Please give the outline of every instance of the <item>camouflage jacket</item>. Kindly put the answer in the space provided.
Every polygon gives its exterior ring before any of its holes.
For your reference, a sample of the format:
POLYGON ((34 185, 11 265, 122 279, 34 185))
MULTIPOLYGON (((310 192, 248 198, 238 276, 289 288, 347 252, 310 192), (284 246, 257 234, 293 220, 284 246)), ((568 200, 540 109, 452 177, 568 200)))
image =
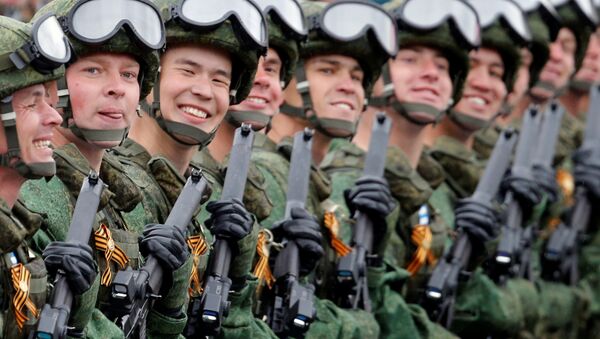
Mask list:
MULTIPOLYGON (((269 200, 273 205, 271 215, 260 224, 264 227, 269 229, 277 222, 283 219, 285 209, 289 164, 292 148, 292 138, 285 138, 278 146, 263 134, 256 134, 252 156, 252 160, 265 178, 265 187, 269 200)), ((331 301, 318 297, 314 299, 317 312, 316 319, 306 334, 306 338, 374 338, 379 336, 379 328, 373 316, 363 311, 344 310, 338 307, 331 301)), ((313 164, 311 168, 309 193, 306 206, 308 211, 322 220, 324 215, 320 205, 322 201, 328 198, 331 192, 330 181, 326 174, 313 164)), ((332 252, 327 239, 329 239, 327 232, 324 228, 326 256, 332 252)), ((328 266, 321 263, 317 269, 317 276, 323 277, 323 269, 328 266)))
MULTIPOLYGON (((376 318, 381 328, 381 338, 402 337, 441 338, 454 336, 436 324, 431 322, 424 310, 417 305, 407 304, 400 293, 401 287, 412 279, 404 268, 407 262, 406 257, 413 257, 403 237, 404 225, 412 214, 421 207, 418 206, 425 204, 431 193, 431 189, 425 180, 412 168, 401 150, 390 146, 387 151, 387 157, 384 175, 390 186, 391 191, 400 208, 388 217, 389 232, 387 236, 388 240, 385 252, 385 267, 378 268, 370 267, 369 284, 377 287, 377 292, 371 295, 376 318)), ((328 153, 322 162, 321 167, 330 177, 332 184, 332 195, 323 205, 326 210, 335 213, 340 225, 340 238, 348 244, 352 234, 352 217, 344 200, 343 191, 354 186, 354 182, 362 176, 366 152, 347 140, 335 139, 331 144, 328 153)))
MULTIPOLYGON (((143 147, 132 140, 128 140, 120 147, 116 148, 114 152, 126 167, 127 174, 140 183, 145 183, 147 192, 145 204, 150 206, 158 204, 162 206, 148 207, 152 210, 166 209, 166 216, 182 190, 186 180, 175 169, 168 160, 162 157, 152 157, 143 147)), ((220 336, 226 338, 273 337, 272 333, 266 330, 259 320, 254 318, 248 305, 252 303, 252 294, 248 291, 252 290, 255 283, 251 281, 239 290, 230 292, 230 315, 225 319, 220 336)), ((201 296, 201 288, 206 276, 213 238, 200 220, 204 220, 201 213, 204 209, 199 206, 195 218, 188 229, 190 237, 188 241, 192 255, 192 277, 185 278, 185 287, 179 290, 185 292, 185 301, 188 297, 197 298, 201 296)), ((248 257, 247 253, 253 254, 256 241, 256 232, 252 232, 251 235, 237 242, 243 257, 248 257)), ((235 259, 230 270, 230 277, 247 277, 249 264, 242 263, 248 260, 252 260, 250 255, 250 259, 240 260, 235 259)), ((170 331, 173 335, 182 331, 187 318, 172 323, 170 331)), ((211 184, 215 182, 209 170, 203 167, 203 174, 211 184)), ((151 332, 158 337, 164 336, 159 326, 152 326, 151 332)), ((215 191, 220 192, 219 185, 213 185, 213 197, 215 191)), ((203 203, 209 200, 207 196, 202 199, 203 203)), ((181 300, 181 297, 174 297, 175 300, 181 300)), ((176 293, 174 287, 170 293, 176 293)), ((158 221, 164 222, 166 218, 158 221)))
MULTIPOLYGON (((100 176, 107 186, 102 193, 99 209, 90 239, 90 245, 96 252, 96 258, 99 268, 100 286, 95 306, 101 309, 107 306, 110 284, 116 272, 126 267, 139 268, 143 262, 138 247, 138 236, 142 231, 145 224, 155 222, 155 217, 145 209, 141 203, 143 196, 137 186, 124 172, 118 161, 106 153, 102 163, 100 176), (102 246, 112 240, 115 247, 102 246)), ((32 240, 35 249, 41 252, 51 241, 65 239, 77 197, 84 178, 90 171, 89 163, 72 143, 55 150, 54 155, 57 166, 56 176, 49 180, 28 181, 21 189, 21 195, 29 209, 43 216, 42 226, 32 240)), ((87 335, 91 337, 95 333, 105 333, 109 338, 114 332, 116 337, 122 336, 122 332, 99 312, 95 312, 90 324, 90 331, 86 328, 87 335)), ((178 321, 164 317, 162 321, 148 322, 148 324, 162 323, 166 328, 168 321, 178 321)))

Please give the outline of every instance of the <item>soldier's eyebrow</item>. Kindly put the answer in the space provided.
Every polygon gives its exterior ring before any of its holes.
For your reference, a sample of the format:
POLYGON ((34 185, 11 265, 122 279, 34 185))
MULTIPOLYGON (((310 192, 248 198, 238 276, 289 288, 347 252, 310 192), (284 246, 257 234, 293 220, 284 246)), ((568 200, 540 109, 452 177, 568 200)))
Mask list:
POLYGON ((184 58, 179 58, 174 61, 175 64, 183 65, 187 65, 190 66, 194 68, 202 68, 202 66, 198 63, 190 59, 184 58))

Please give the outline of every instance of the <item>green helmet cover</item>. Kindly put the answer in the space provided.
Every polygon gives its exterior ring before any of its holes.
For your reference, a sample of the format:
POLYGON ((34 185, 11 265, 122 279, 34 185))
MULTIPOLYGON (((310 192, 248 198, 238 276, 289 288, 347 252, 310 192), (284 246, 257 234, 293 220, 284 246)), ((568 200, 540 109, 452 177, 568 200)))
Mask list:
POLYGON ((575 54, 575 73, 581 67, 589 41, 590 36, 595 28, 587 25, 585 20, 579 12, 575 9, 573 4, 568 3, 556 9, 562 21, 564 27, 570 29, 574 35, 576 40, 577 46, 575 54))
POLYGON ((273 20, 272 15, 267 16, 269 40, 269 47, 275 49, 279 55, 280 59, 282 60, 281 79, 283 82, 285 89, 294 75, 299 56, 299 42, 288 36, 287 37, 277 19, 273 20))
MULTIPOLYGON (((0 99, 7 97, 16 91, 36 84, 40 84, 49 81, 58 79, 64 75, 64 67, 60 67, 49 74, 44 74, 37 72, 30 64, 23 69, 19 70, 16 67, 11 69, 0 72, 0 99)), ((4 16, 0 16, 0 37, 3 42, 0 45, 0 55, 10 53, 16 50, 28 41, 31 37, 31 30, 32 26, 4 16)))
POLYGON ((532 36, 532 40, 530 44, 529 49, 532 55, 532 61, 529 70, 530 76, 529 87, 533 87, 537 83, 540 74, 544 66, 549 59, 550 52, 549 45, 551 42, 551 34, 549 28, 538 12, 533 12, 527 15, 527 19, 532 36))
POLYGON ((498 22, 496 22, 482 31, 482 38, 481 47, 491 49, 496 51, 499 53, 504 65, 504 74, 502 79, 506 86, 507 93, 511 92, 515 81, 521 58, 520 49, 519 45, 512 39, 507 30, 498 22))

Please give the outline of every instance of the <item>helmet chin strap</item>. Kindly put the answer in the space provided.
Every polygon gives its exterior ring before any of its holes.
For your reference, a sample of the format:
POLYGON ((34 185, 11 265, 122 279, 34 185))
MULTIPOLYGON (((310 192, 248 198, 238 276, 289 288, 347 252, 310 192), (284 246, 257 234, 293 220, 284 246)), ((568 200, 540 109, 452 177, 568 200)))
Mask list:
POLYGON ((335 134, 329 131, 336 130, 345 132, 349 135, 342 137, 352 138, 356 132, 358 121, 354 122, 340 119, 330 118, 322 118, 318 117, 314 109, 310 93, 310 87, 305 72, 303 62, 299 61, 296 70, 297 89, 302 99, 303 106, 301 107, 292 106, 286 103, 281 105, 281 113, 293 117, 300 118, 309 122, 317 130, 327 136, 333 138, 340 138, 339 134, 335 134), (308 111, 313 111, 312 115, 308 115, 308 111))
POLYGON ((485 128, 489 126, 489 124, 495 119, 488 120, 477 118, 455 110, 449 110, 448 115, 452 121, 458 125, 462 128, 466 130, 474 132, 485 128))
POLYGON ((5 102, 3 101, 0 105, 0 118, 5 132, 7 144, 7 152, 0 155, 0 166, 14 168, 22 176, 27 179, 38 179, 44 177, 49 177, 54 175, 56 171, 55 161, 26 164, 26 163, 22 160, 16 125, 16 113, 12 109, 11 101, 5 102))
POLYGON ((251 124, 252 129, 256 132, 266 128, 267 132, 270 128, 272 117, 259 111, 236 111, 228 110, 225 116, 225 120, 233 126, 237 128, 243 124, 241 123, 252 122, 258 122, 260 125, 251 124))
MULTIPOLYGON (((190 125, 166 119, 160 113, 160 73, 159 71, 153 90, 153 101, 150 106, 144 99, 140 104, 144 111, 146 111, 151 117, 155 119, 161 129, 179 143, 189 146, 198 146, 202 148, 206 147, 214 138, 218 127, 218 125, 211 131, 207 133, 200 129, 190 125), (191 139, 194 142, 189 142, 181 138, 183 137, 191 139)), ((235 97, 235 92, 232 92, 232 97, 235 97)))
POLYGON ((63 121, 61 127, 67 128, 77 137, 89 143, 100 142, 115 142, 122 143, 126 136, 129 128, 108 130, 81 128, 77 126, 73 117, 72 108, 70 102, 69 91, 66 82, 65 77, 58 80, 58 95, 59 97, 58 108, 62 108, 63 112, 63 121), (68 122, 72 119, 71 123, 68 122))

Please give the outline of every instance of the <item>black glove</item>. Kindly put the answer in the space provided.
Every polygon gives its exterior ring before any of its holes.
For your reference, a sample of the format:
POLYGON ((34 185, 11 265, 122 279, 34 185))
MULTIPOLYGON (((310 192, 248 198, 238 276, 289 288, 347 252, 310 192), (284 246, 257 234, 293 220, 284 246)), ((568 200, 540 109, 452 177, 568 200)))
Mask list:
POLYGON ((352 214, 357 210, 367 214, 374 222, 374 226, 379 229, 375 230, 377 234, 385 234, 387 226, 385 220, 388 214, 392 212, 396 205, 389 188, 387 181, 383 178, 365 176, 357 180, 354 187, 344 191, 344 196, 346 203, 352 214))
POLYGON ((60 241, 54 241, 45 248, 42 255, 44 260, 45 265, 50 275, 54 276, 58 270, 63 270, 71 291, 76 295, 81 295, 89 289, 95 280, 97 273, 97 266, 94 260, 92 250, 90 246, 86 244, 75 243, 60 241))
POLYGON ((500 225, 495 210, 489 206, 480 202, 476 201, 471 198, 459 200, 455 213, 455 224, 457 229, 465 232, 470 238, 473 245, 474 251, 482 251, 488 241, 492 240, 497 236, 500 225))
POLYGON ((559 189, 558 185, 556 181, 556 176, 555 171, 551 168, 543 166, 539 166, 535 165, 532 169, 534 179, 541 188, 546 195, 549 203, 554 203, 558 201, 559 195, 559 189))
POLYGON ((148 224, 145 227, 142 235, 139 240, 139 247, 141 254, 145 257, 151 254, 156 257, 163 269, 173 272, 182 266, 189 257, 189 252, 188 247, 184 233, 176 227, 172 225, 158 224, 148 224))
POLYGON ((588 164, 575 166, 574 174, 576 186, 581 186, 586 188, 588 196, 591 199, 597 201, 600 199, 600 166, 596 165, 588 164))
POLYGON ((293 208, 291 211, 291 219, 280 222, 274 225, 271 230, 274 236, 276 242, 280 242, 284 237, 291 241, 295 241, 299 248, 301 261, 300 273, 304 275, 312 271, 318 262, 324 254, 324 250, 322 244, 323 237, 320 229, 320 225, 315 217, 310 214, 303 208, 293 208))
POLYGON ((213 235, 229 240, 232 245, 246 236, 251 232, 254 221, 252 214, 247 211, 242 202, 238 199, 229 199, 231 200, 213 201, 208 203, 206 209, 212 215, 205 223, 209 228, 213 235))
POLYGON ((542 201, 544 192, 539 183, 534 180, 532 175, 530 176, 518 174, 510 174, 503 179, 501 186, 502 191, 507 192, 511 192, 513 196, 519 203, 527 213, 530 213, 532 209, 542 201))

